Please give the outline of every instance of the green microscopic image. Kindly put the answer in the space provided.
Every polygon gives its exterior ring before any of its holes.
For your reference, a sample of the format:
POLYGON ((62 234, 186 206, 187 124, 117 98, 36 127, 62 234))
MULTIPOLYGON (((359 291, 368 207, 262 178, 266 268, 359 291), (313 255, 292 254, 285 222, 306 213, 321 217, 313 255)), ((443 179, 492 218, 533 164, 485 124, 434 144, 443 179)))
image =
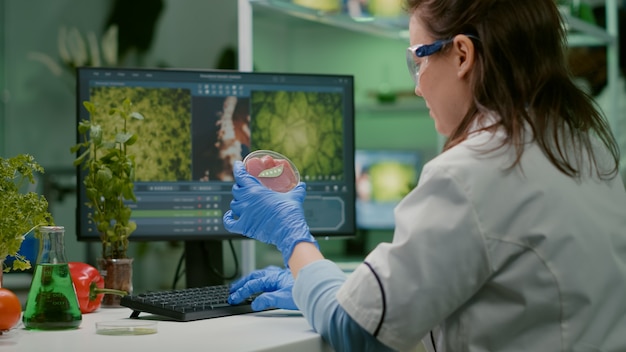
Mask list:
POLYGON ((130 99, 133 105, 133 109, 144 116, 144 120, 138 121, 133 119, 129 121, 128 131, 138 135, 137 143, 129 147, 129 153, 135 156, 136 168, 135 181, 166 181, 191 180, 191 142, 190 138, 191 130, 191 94, 189 90, 176 88, 111 87, 93 87, 90 91, 90 101, 96 105, 97 115, 90 117, 94 123, 100 124, 106 133, 105 138, 112 139, 116 130, 120 130, 120 118, 108 115, 110 108, 119 104, 126 98, 130 99))
POLYGON ((340 180, 344 179, 343 171, 344 167, 343 122, 343 102, 341 94, 328 92, 276 91, 272 92, 251 92, 251 136, 250 141, 252 150, 258 150, 263 149, 276 151, 291 159, 298 169, 303 180, 324 180, 329 179, 340 180))
POLYGON ((396 202, 400 200, 405 196, 416 186, 417 172, 413 166, 393 161, 381 161, 372 165, 369 171, 369 175, 371 183, 372 200, 379 202, 396 202))

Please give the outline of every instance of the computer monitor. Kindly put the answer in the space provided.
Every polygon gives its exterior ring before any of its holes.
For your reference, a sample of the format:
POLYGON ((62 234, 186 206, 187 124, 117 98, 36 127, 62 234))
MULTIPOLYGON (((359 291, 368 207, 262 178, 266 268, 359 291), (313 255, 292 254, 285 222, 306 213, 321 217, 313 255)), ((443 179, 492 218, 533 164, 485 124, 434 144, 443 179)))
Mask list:
POLYGON ((393 229, 395 225, 393 210, 400 200, 410 192, 417 184, 422 165, 422 159, 420 153, 416 151, 400 150, 360 150, 355 151, 355 163, 357 194, 356 207, 356 220, 358 229, 371 230, 386 230, 393 229))
MULTIPOLYGON (((97 118, 89 115, 82 103, 86 100, 105 108, 129 98, 137 111, 144 115, 145 119, 134 124, 130 129, 138 133, 138 141, 128 149, 136 158, 136 179, 134 185, 137 202, 131 202, 132 218, 137 224, 137 229, 130 237, 130 241, 186 241, 187 274, 191 252, 219 240, 246 238, 224 230, 221 216, 229 209, 233 182, 232 167, 235 160, 241 160, 251 151, 265 149, 273 150, 286 156, 294 162, 307 186, 307 196, 304 202, 305 215, 313 235, 326 238, 350 237, 355 235, 354 118, 353 77, 348 75, 243 72, 216 70, 97 68, 77 68, 77 123, 85 119, 103 119, 94 122, 100 124, 110 116, 103 114, 97 118)), ((98 241, 99 235, 90 219, 83 182, 85 171, 80 166, 77 171, 78 194, 77 199, 77 240, 82 241, 98 241)))

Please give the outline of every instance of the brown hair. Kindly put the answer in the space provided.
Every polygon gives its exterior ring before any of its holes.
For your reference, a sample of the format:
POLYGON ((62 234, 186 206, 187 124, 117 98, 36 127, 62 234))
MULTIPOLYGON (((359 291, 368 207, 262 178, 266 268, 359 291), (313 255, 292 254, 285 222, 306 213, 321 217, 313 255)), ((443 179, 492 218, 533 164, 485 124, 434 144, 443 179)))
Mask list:
POLYGON ((455 131, 450 135, 444 146, 444 150, 451 148, 467 138, 469 128, 477 113, 493 111, 501 117, 498 127, 504 128, 508 137, 502 144, 516 147, 516 158, 511 167, 519 164, 524 149, 525 125, 529 125, 535 140, 551 162, 562 172, 571 177, 581 176, 583 161, 585 155, 597 167, 599 157, 592 146, 593 134, 606 146, 614 161, 614 168, 608 171, 597 168, 598 177, 610 178, 618 174, 619 148, 607 122, 596 107, 591 97, 578 88, 571 78, 565 58, 566 40, 561 18, 554 0, 406 0, 406 8, 411 15, 418 8, 420 19, 432 36, 438 39, 447 39, 461 33, 473 34, 480 39, 473 41, 476 47, 475 68, 471 78, 474 95, 474 104, 455 131), (576 157, 567 152, 571 143, 576 149, 576 157))

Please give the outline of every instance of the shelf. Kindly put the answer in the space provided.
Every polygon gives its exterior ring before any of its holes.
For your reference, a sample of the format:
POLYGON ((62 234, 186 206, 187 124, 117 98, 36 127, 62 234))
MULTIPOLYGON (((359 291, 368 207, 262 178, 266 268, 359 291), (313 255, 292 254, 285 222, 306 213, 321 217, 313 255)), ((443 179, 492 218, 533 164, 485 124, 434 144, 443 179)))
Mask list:
POLYGON ((567 14, 564 14, 565 24, 568 34, 568 46, 597 46, 614 45, 616 42, 616 37, 611 35, 604 29, 595 25, 586 22, 576 17, 571 16, 567 14))
MULTIPOLYGON (((406 41, 408 40, 408 18, 404 16, 393 18, 380 18, 368 16, 352 17, 341 11, 330 12, 313 9, 293 4, 290 0, 248 0, 254 9, 274 13, 278 12, 289 16, 363 33, 373 34, 378 36, 406 41)), ((609 35, 605 29, 591 24, 562 12, 568 32, 568 46, 594 46, 611 45, 616 42, 615 36, 609 35)))
POLYGON ((317 10, 293 4, 288 0, 248 0, 255 10, 268 11, 282 13, 290 16, 349 30, 378 36, 406 41, 408 40, 408 18, 404 16, 391 18, 380 18, 367 16, 352 17, 345 13, 339 12, 330 12, 317 10))

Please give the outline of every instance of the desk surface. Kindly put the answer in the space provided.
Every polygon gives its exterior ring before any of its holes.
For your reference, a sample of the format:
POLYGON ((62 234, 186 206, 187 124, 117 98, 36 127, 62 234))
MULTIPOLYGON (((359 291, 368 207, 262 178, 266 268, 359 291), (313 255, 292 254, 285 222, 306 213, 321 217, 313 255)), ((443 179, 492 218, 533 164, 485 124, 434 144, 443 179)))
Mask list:
MULTIPOLYGON (((4 352, 72 352, 76 351, 103 352, 144 351, 156 352, 161 351, 227 351, 231 352, 242 351, 333 351, 311 328, 299 312, 277 310, 188 322, 157 320, 157 334, 132 336, 116 336, 100 335, 96 333, 96 322, 130 319, 131 310, 126 308, 102 308, 95 312, 83 315, 80 327, 74 330, 48 331, 37 331, 25 330, 22 324, 0 337, 0 350, 4 352)), ((146 319, 155 319, 156 317, 143 313, 139 318, 146 319)))

